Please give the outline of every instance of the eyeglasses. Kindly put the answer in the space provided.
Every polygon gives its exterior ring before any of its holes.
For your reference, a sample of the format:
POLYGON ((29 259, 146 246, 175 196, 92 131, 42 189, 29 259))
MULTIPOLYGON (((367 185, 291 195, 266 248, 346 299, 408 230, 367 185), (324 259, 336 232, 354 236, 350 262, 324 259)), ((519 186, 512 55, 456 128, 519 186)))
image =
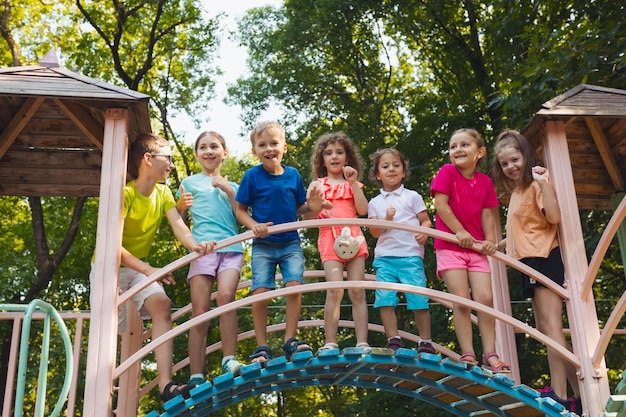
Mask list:
POLYGON ((172 155, 158 154, 150 154, 154 157, 156 156, 165 157, 168 161, 169 163, 173 163, 173 159, 172 155))

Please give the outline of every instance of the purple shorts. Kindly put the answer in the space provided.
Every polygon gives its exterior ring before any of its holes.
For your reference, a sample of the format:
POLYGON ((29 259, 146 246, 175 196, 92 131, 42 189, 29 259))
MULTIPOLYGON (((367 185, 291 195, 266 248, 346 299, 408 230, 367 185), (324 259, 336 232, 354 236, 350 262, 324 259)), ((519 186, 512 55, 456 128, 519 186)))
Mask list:
POLYGON ((193 276, 200 275, 206 275, 216 277, 221 272, 227 269, 234 269, 241 273, 243 261, 243 254, 238 252, 213 252, 205 255, 191 262, 187 278, 188 282, 193 276))

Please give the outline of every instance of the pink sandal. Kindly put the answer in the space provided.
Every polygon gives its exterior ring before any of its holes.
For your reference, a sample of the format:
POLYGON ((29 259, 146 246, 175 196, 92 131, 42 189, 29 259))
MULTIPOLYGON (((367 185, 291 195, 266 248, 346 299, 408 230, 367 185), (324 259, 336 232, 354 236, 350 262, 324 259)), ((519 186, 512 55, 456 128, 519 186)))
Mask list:
POLYGON ((495 352, 490 352, 483 355, 483 363, 482 368, 491 372, 496 373, 511 373, 510 365, 500 360, 499 355, 495 352), (498 359, 496 363, 492 365, 489 363, 489 359, 493 357, 498 359))
POLYGON ((476 355, 472 352, 468 352, 464 353, 459 357, 458 362, 465 363, 473 366, 477 366, 478 365, 478 361, 476 359, 476 355))

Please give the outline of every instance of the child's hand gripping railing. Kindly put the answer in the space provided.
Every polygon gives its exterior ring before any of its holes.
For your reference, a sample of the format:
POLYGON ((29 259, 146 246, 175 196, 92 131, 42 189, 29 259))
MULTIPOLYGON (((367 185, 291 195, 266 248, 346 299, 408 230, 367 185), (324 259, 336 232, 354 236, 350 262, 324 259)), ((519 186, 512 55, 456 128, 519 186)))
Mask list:
MULTIPOLYGON (((244 300, 238 300, 214 309, 178 326, 140 349, 120 363, 114 373, 114 380, 128 370, 132 363, 139 360, 168 339, 182 334, 198 323, 212 319, 227 311, 236 310, 254 302, 297 293, 303 293, 338 288, 347 289, 351 288, 368 289, 389 289, 425 295, 444 305, 458 303, 490 315, 552 348, 575 366, 580 367, 579 359, 575 355, 535 329, 511 317, 504 315, 490 307, 456 296, 427 288, 417 288, 403 284, 384 284, 373 282, 342 282, 310 284, 299 287, 284 288, 275 290, 270 293, 249 296, 244 300)), ((335 225, 376 226, 421 233, 453 242, 457 242, 454 235, 421 226, 407 225, 384 220, 360 219, 327 219, 323 220, 308 220, 270 226, 270 234, 284 231, 314 227, 335 225)), ((118 305, 123 304, 141 289, 168 273, 180 268, 202 255, 195 253, 190 253, 155 272, 143 283, 132 288, 119 297, 118 305)), ((545 276, 500 252, 496 252, 493 257, 510 265, 536 279, 566 300, 569 298, 568 293, 545 276)), ((254 234, 249 231, 236 236, 222 240, 216 245, 215 250, 252 238, 254 234)))

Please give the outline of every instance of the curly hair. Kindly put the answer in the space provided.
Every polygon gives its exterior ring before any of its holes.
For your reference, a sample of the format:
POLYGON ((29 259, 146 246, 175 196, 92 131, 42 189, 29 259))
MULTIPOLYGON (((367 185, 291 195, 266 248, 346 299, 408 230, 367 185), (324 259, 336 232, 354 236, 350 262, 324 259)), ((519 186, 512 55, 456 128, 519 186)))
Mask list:
POLYGON ((383 148, 379 149, 369 156, 370 162, 371 160, 371 165, 368 178, 374 182, 379 186, 382 186, 382 182, 378 179, 380 159, 386 154, 389 154, 393 156, 398 158, 401 162, 403 166, 404 171, 404 175, 402 179, 402 184, 408 179, 410 174, 409 167, 409 162, 400 151, 394 148, 383 148))
POLYGON ((342 132, 331 132, 323 135, 316 141, 311 159, 311 179, 314 180, 325 177, 328 175, 325 165, 323 155, 326 148, 331 144, 337 143, 343 147, 346 153, 346 165, 350 166, 358 172, 357 179, 360 180, 362 176, 364 163, 357 148, 352 139, 342 132))
POLYGON ((159 151, 159 149, 170 145, 170 143, 165 139, 155 134, 149 133, 140 133, 130 145, 128 160, 128 171, 132 177, 137 178, 139 167, 144 156, 147 153, 153 154, 159 151))
POLYGON ((539 159, 535 150, 525 137, 520 132, 510 129, 502 131, 498 136, 494 148, 494 153, 493 162, 489 172, 495 184, 498 195, 502 195, 514 190, 517 184, 505 175, 498 159, 498 155, 505 147, 512 147, 519 151, 524 159, 524 166, 522 176, 520 180, 520 184, 524 190, 533 182, 532 171, 532 167, 539 165, 539 159))

